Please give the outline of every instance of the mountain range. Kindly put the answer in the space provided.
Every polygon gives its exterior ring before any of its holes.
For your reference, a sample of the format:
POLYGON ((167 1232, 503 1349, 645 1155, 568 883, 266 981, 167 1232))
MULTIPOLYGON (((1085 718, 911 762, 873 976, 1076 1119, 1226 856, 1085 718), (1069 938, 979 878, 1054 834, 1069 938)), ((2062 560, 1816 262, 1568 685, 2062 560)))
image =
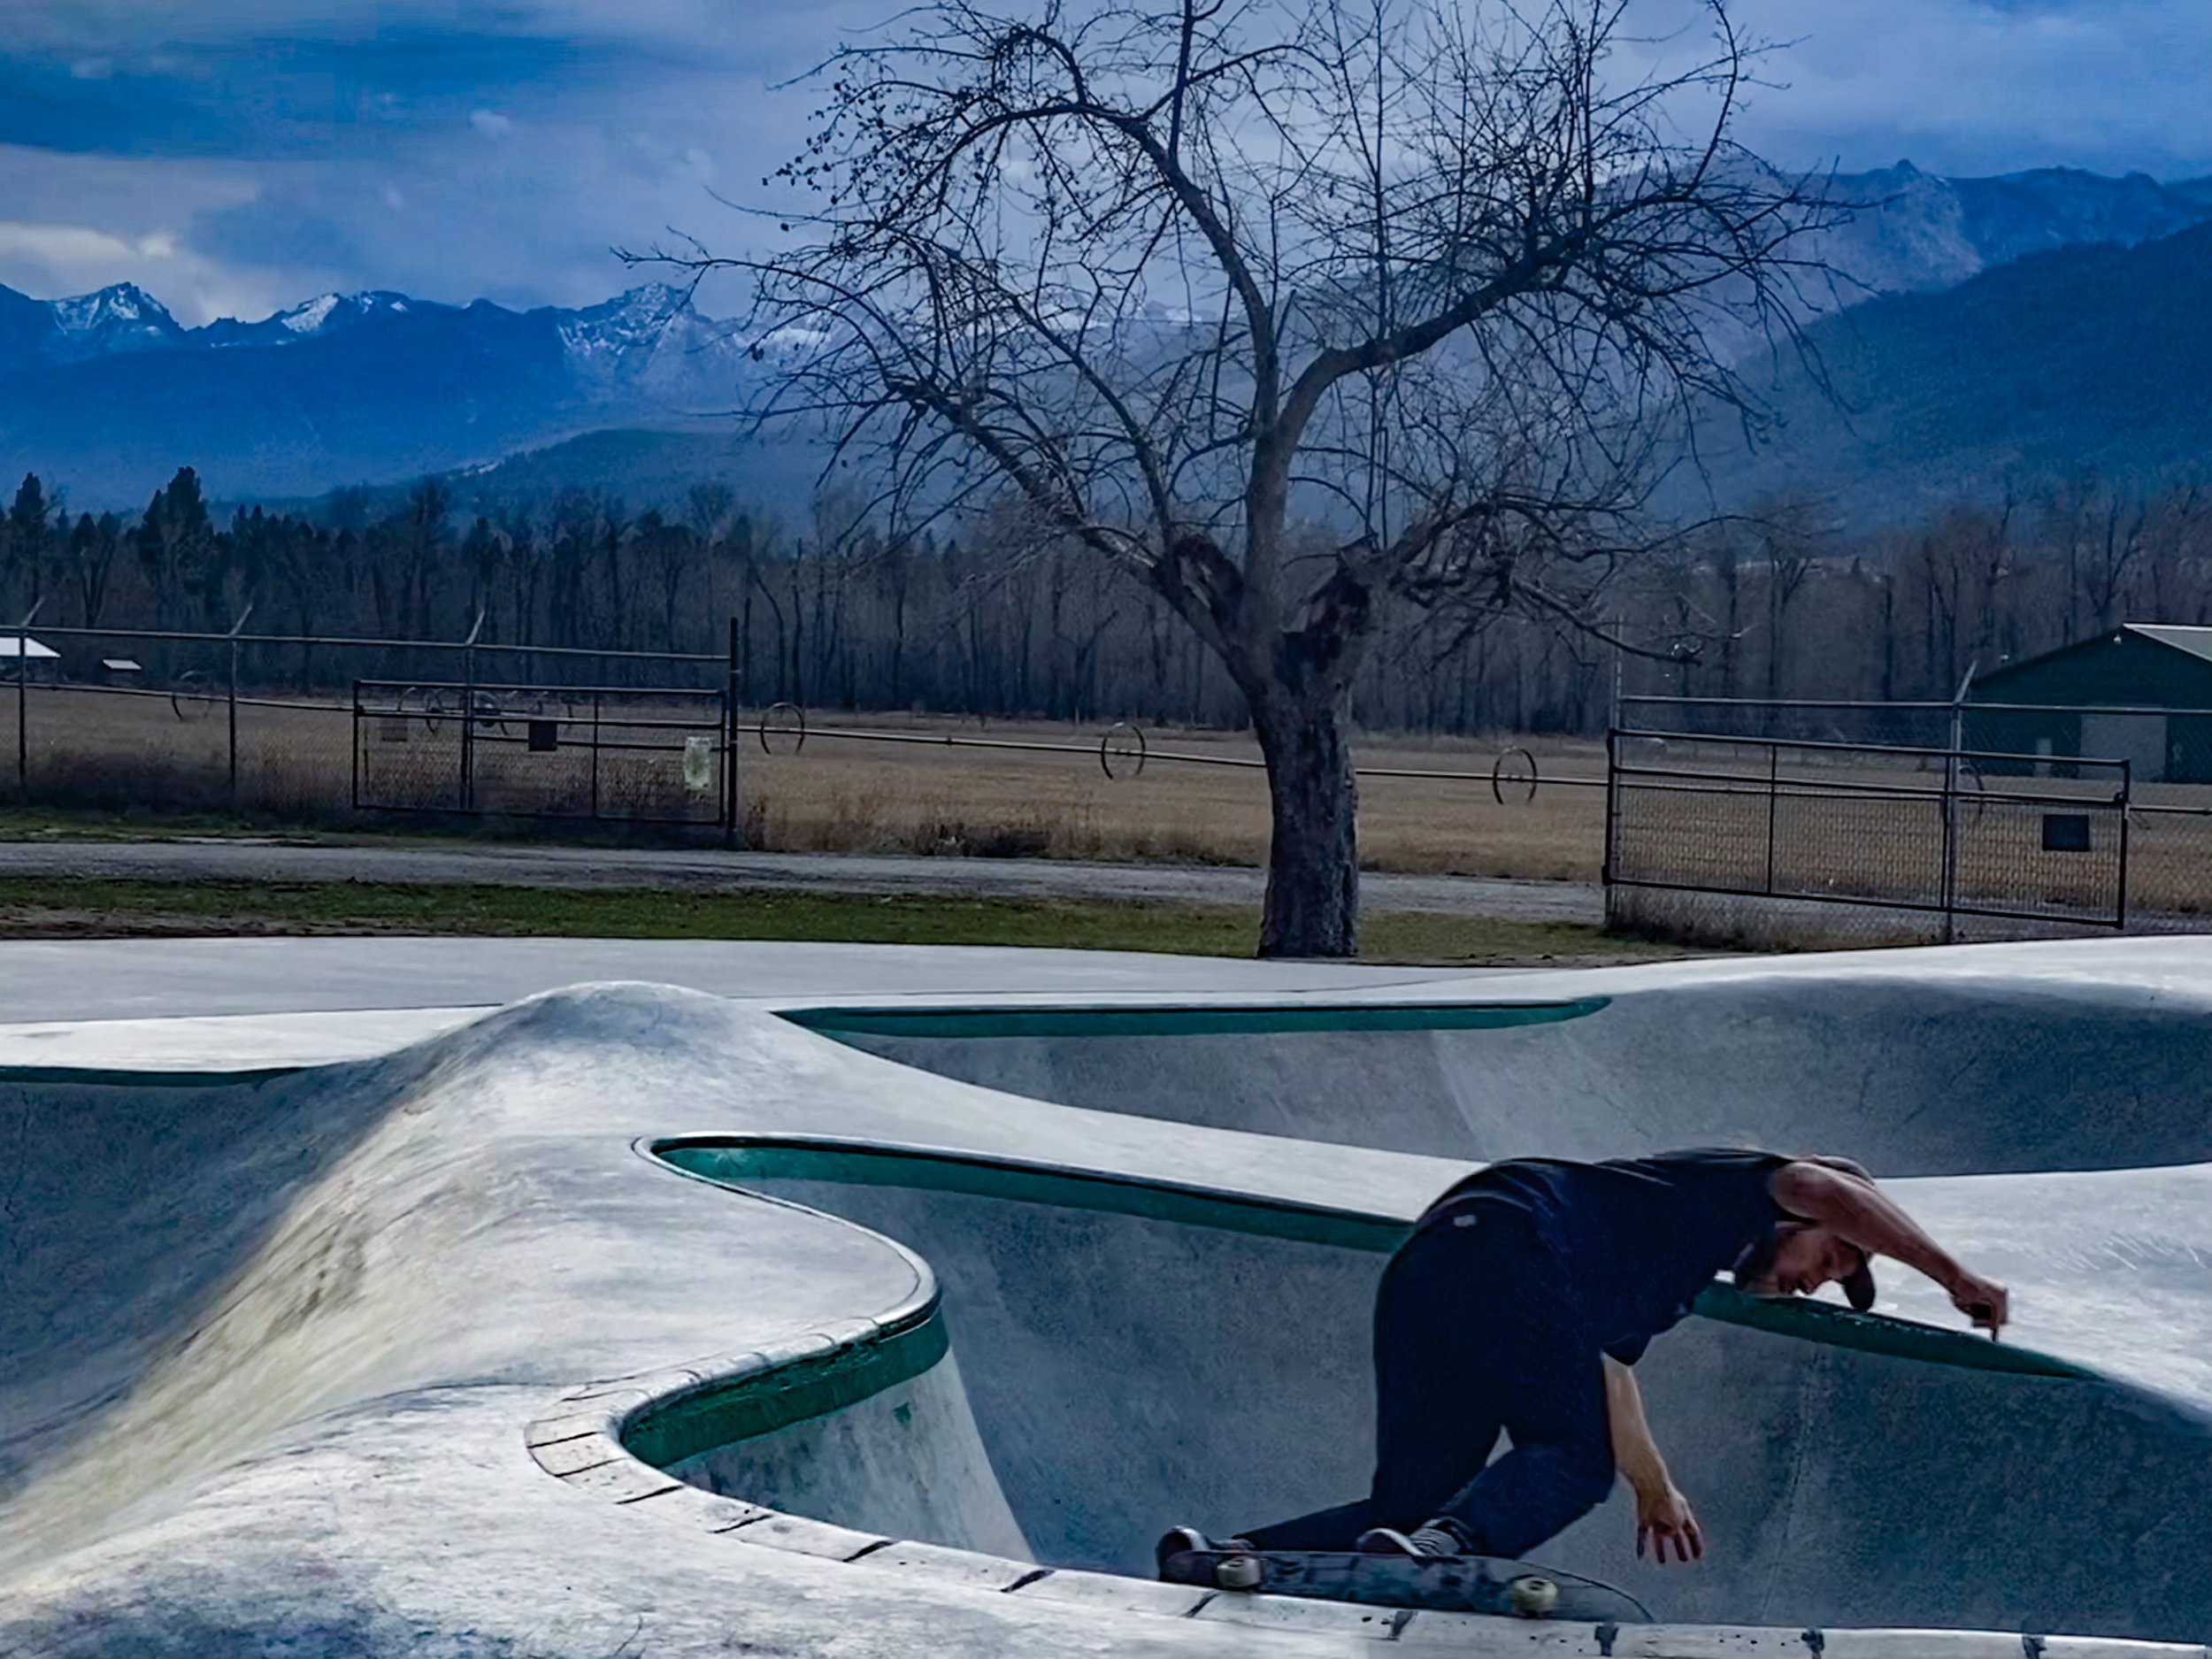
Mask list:
MULTIPOLYGON (((303 498, 347 483, 392 484, 430 473, 465 473, 472 492, 538 493, 570 483, 621 489, 636 503, 680 497, 684 484, 715 478, 772 505, 803 503, 815 467, 796 445, 744 442, 717 419, 760 372, 729 326, 700 314, 680 289, 643 286, 593 308, 515 311, 483 301, 459 307, 387 292, 324 296, 259 319, 184 326, 143 289, 125 283, 81 296, 42 302, 0 287, 0 477, 36 470, 81 507, 135 506, 186 463, 224 500, 303 498)), ((2091 465, 2129 478, 2164 472, 2212 450, 2212 416, 2195 390, 2210 373, 2212 180, 2169 183, 2055 168, 1987 179, 1945 179, 1905 164, 1828 181, 1834 199, 1864 205, 1814 250, 1840 273, 1814 330, 1843 408, 1800 373, 1776 388, 1786 430, 1767 451, 1719 456, 1712 477, 1732 502, 1789 486, 1830 490, 1857 516, 1898 516, 1902 506, 2091 465)))
POLYGON ((644 286, 594 308, 515 311, 482 300, 462 308, 384 292, 326 296, 251 323, 229 319, 188 329, 142 288, 125 283, 83 296, 43 303, 0 287, 0 463, 11 478, 29 469, 64 484, 80 506, 126 505, 141 502, 180 465, 195 465, 226 499, 303 496, 350 482, 387 482, 453 469, 611 424, 683 426, 729 402, 744 353, 721 326, 698 313, 678 289, 644 286))
POLYGON ((2029 495, 2047 486, 2097 479, 2131 491, 2212 481, 2212 222, 2131 247, 2105 242, 2062 248, 1996 265, 1947 290, 1879 298, 1816 324, 1807 334, 1816 368, 1793 361, 1771 394, 1781 429, 1756 451, 1720 442, 1708 445, 1715 490, 1725 505, 1793 493, 1823 496, 1845 523, 1908 523, 1956 503, 2029 495))

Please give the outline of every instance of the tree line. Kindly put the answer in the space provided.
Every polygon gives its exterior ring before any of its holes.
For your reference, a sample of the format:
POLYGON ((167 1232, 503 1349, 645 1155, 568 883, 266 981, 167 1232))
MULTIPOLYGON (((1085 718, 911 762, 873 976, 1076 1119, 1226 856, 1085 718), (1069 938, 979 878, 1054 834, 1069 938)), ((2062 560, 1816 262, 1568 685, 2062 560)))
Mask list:
MULTIPOLYGON (((38 626, 222 633, 250 608, 254 634, 457 641, 479 623, 486 642, 722 656, 737 626, 741 692, 749 706, 785 699, 814 709, 1237 726, 1245 711, 1217 664, 1148 588, 1017 513, 985 514, 957 534, 893 539, 849 505, 824 499, 803 523, 745 507, 723 485, 694 486, 680 503, 633 507, 607 492, 565 490, 540 501, 471 500, 449 481, 423 481, 403 492, 342 491, 303 510, 211 511, 195 470, 184 467, 135 515, 68 511, 65 493, 27 475, 0 519, 0 629, 37 607, 38 626)), ((1941 509, 1918 525, 1852 532, 1824 524, 1812 504, 1788 502, 1702 530, 1624 573, 1578 626, 1497 615, 1471 625, 1404 603, 1388 608, 1355 687, 1354 710, 1363 728, 1440 734, 1601 732, 1617 688, 1717 698, 1941 700, 1972 666, 1985 672, 2129 620, 2212 624, 2212 491, 2192 486, 2137 495, 2086 479, 2031 497, 1941 509)), ((330 688, 338 674, 388 672, 374 661, 328 653, 270 660, 265 672, 330 688)))

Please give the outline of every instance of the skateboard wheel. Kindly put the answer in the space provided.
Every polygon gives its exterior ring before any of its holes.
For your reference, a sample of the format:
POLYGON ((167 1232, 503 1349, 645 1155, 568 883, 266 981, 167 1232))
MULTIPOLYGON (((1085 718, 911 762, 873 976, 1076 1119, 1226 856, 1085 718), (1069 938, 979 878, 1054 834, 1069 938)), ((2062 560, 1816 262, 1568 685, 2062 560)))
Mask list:
POLYGON ((1537 1575, 1523 1575, 1511 1579, 1506 1587, 1508 1605, 1515 1616, 1532 1618, 1548 1616, 1556 1609, 1560 1599, 1559 1586, 1554 1580, 1537 1575))
POLYGON ((1261 1562, 1250 1556, 1236 1555, 1222 1561, 1216 1569, 1216 1579, 1218 1586, 1226 1590, 1245 1591, 1256 1589, 1263 1581, 1263 1572, 1261 1562))

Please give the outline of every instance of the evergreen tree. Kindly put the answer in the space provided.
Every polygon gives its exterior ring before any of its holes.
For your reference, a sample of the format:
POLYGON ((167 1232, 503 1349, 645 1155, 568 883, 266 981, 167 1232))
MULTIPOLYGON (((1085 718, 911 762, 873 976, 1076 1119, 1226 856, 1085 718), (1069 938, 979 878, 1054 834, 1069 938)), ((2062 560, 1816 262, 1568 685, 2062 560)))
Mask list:
POLYGON ((196 601, 201 608, 201 621, 214 623, 221 599, 223 550, 208 514, 196 469, 181 466, 165 489, 156 490, 135 538, 138 558, 154 597, 160 623, 170 627, 190 619, 178 614, 180 600, 196 601))
POLYGON ((26 610, 37 605, 45 597, 50 549, 52 539, 49 520, 50 508, 42 481, 35 473, 27 473, 20 484, 7 515, 9 533, 9 557, 17 576, 22 604, 26 610))

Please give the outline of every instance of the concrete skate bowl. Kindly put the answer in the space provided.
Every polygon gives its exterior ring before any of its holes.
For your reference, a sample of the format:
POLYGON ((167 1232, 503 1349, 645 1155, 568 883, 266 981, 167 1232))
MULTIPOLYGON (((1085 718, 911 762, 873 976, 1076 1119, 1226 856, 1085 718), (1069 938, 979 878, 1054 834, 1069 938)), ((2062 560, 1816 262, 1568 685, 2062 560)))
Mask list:
MULTIPOLYGON (((902 1242, 933 1268, 942 1301, 847 1356, 828 1380, 751 1374, 672 1397, 630 1421, 623 1438, 634 1453, 708 1489, 847 1527, 1033 1558, 1038 1563, 1149 1576, 1151 1540, 1171 1523, 1224 1532, 1356 1496, 1366 1482, 1372 1409, 1365 1342, 1375 1279, 1404 1224, 1386 1218, 995 1158, 791 1138, 686 1137, 652 1148, 674 1169, 741 1191, 821 1210, 902 1242)), ((1701 1568, 1664 1573, 1632 1559, 1632 1519, 1619 1495, 1539 1554, 1550 1563, 1624 1585, 1664 1620, 1733 1624, 2006 1629, 2202 1641, 2212 1630, 2212 1576, 2202 1572, 2202 1541, 2212 1535, 2212 1417, 2078 1367, 1964 1335, 1809 1303, 1764 1303, 1717 1286, 1639 1368, 1677 1471, 1697 1500, 1712 1551, 1701 1568)))
MULTIPOLYGON (((291 1209, 299 1193, 346 1158, 392 1112, 393 1089, 363 1084, 368 1068, 342 1065, 304 1074, 288 1071, 175 1075, 7 1071, 0 1088, 0 1505, 130 1394, 157 1359, 185 1351, 247 1262, 296 1223, 291 1209)), ((322 1252, 322 1291, 337 1302, 343 1248, 322 1252)), ((166 1465, 142 1448, 136 1473, 151 1481, 166 1465)), ((0 1527, 0 1562, 8 1556, 10 1540, 0 1527)))
POLYGON ((2021 976, 1944 976, 1845 967, 1830 972, 1653 980, 1601 997, 1486 1002, 1175 1007, 830 1008, 786 1015, 812 1031, 898 1062, 1030 1098, 1213 1126, 1484 1162, 1517 1155, 1599 1159, 1697 1143, 1849 1153, 1884 1176, 2130 1169, 2212 1161, 2212 1009, 2200 997, 2021 976))

